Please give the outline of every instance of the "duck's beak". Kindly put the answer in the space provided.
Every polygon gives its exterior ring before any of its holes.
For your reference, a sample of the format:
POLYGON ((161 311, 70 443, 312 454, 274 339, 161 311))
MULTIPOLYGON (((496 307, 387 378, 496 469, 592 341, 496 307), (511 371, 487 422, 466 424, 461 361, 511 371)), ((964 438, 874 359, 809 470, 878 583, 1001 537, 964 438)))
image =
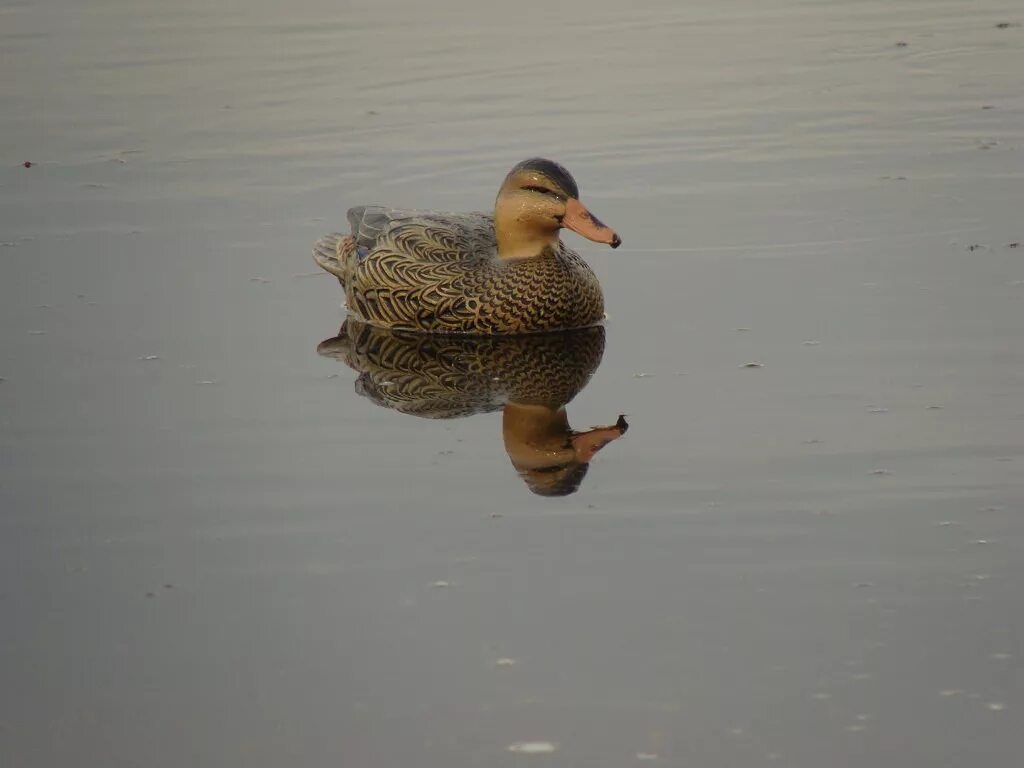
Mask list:
POLYGON ((608 244, 613 248, 617 248, 622 242, 620 237, 610 228, 605 225, 595 216, 578 200, 574 198, 569 198, 566 204, 566 212, 562 221, 563 226, 568 228, 588 239, 595 242, 608 244))

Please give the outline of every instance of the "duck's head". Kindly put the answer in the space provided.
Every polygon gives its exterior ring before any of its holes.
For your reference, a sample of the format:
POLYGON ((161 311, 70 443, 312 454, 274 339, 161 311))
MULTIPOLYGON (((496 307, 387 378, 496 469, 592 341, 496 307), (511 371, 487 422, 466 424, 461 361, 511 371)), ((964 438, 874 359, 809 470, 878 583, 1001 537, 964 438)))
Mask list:
POLYGON ((532 158, 519 163, 509 172, 499 191, 495 206, 495 229, 499 256, 506 258, 520 258, 536 256, 557 245, 560 229, 566 227, 595 242, 604 243, 616 249, 621 243, 621 238, 595 216, 580 202, 578 186, 569 172, 559 164, 543 158, 532 158))

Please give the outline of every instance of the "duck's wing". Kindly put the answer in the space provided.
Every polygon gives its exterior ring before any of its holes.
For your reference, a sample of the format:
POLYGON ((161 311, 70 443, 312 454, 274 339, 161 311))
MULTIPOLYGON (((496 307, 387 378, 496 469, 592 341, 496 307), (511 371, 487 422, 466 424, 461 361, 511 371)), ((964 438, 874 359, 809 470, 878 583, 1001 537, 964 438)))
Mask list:
POLYGON ((358 318, 377 326, 416 331, 451 333, 484 333, 479 324, 482 298, 490 288, 495 276, 496 244, 492 217, 482 213, 445 213, 367 208, 352 211, 354 252, 344 281, 349 311, 358 318), (358 245, 360 237, 365 245, 358 245))
POLYGON ((358 257, 363 257, 379 250, 419 261, 434 262, 457 261, 476 256, 493 255, 496 249, 493 221, 493 217, 484 213, 446 213, 429 211, 394 209, 378 206, 361 206, 348 210, 348 217, 358 257))

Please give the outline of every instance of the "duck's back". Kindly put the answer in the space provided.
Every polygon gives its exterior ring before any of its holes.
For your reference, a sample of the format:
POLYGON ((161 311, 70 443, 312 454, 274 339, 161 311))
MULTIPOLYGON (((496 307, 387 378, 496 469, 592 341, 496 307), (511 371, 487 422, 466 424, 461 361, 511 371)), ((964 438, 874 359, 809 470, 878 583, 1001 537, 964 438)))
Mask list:
POLYGON ((440 213, 365 206, 347 212, 353 235, 336 248, 343 265, 338 273, 345 287, 349 310, 360 319, 379 327, 441 333, 509 334, 582 327, 599 323, 603 317, 603 299, 595 274, 579 256, 560 244, 554 251, 529 259, 503 260, 498 257, 492 216, 482 213, 440 213))

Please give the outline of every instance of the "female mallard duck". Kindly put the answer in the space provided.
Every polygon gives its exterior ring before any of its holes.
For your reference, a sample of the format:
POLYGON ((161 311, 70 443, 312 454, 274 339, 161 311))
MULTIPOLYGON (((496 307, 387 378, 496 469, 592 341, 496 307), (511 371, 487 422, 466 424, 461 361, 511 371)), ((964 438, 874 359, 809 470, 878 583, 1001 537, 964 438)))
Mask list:
POLYGON ((622 239, 580 204, 577 184, 567 170, 553 161, 537 158, 521 162, 510 171, 498 193, 493 216, 483 213, 444 213, 387 209, 379 206, 360 206, 347 211, 352 235, 333 234, 315 243, 313 258, 325 270, 337 276, 345 290, 349 312, 373 326, 429 333, 514 334, 587 327, 600 322, 604 315, 602 292, 596 276, 580 256, 563 244, 558 233, 565 226, 591 240, 618 248, 622 239))

